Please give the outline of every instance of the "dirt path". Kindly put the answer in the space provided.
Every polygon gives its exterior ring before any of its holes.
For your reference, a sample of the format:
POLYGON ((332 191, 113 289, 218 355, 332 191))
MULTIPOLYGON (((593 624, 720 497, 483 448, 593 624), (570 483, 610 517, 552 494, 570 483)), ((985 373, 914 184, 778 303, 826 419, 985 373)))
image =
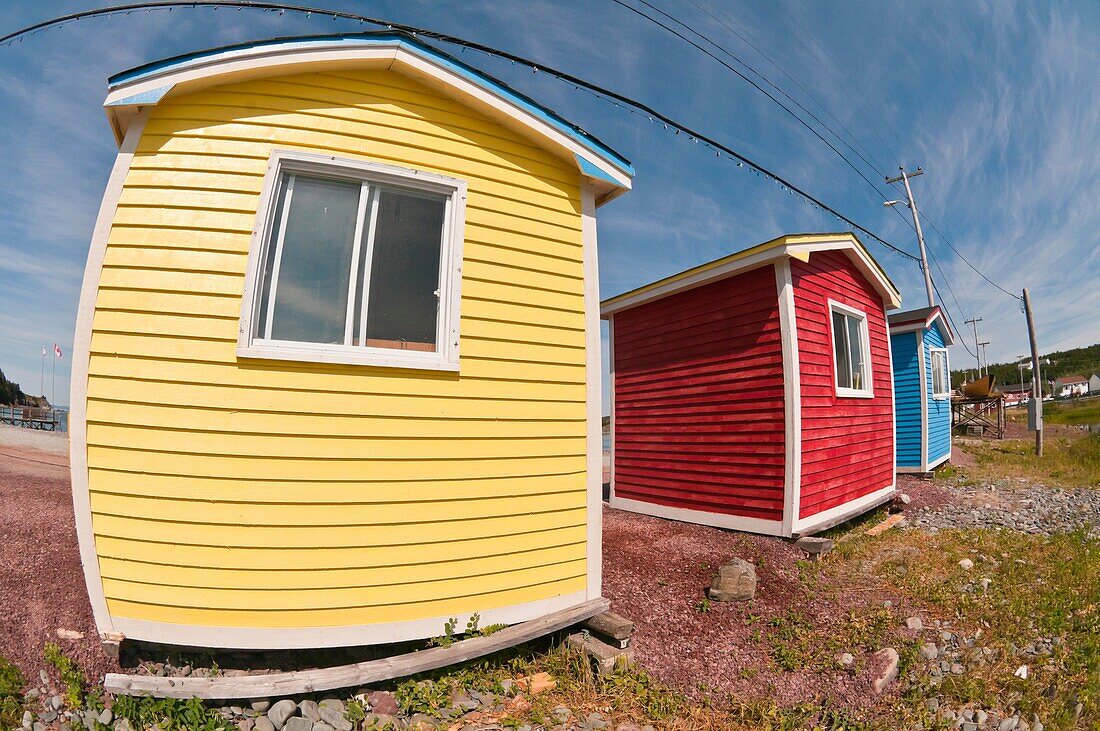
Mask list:
POLYGON ((47 640, 57 642, 94 678, 117 667, 99 647, 84 582, 75 532, 67 453, 67 439, 60 435, 23 434, 23 430, 10 427, 0 432, 0 562, 3 566, 0 577, 0 654, 16 663, 30 680, 36 678, 43 665, 42 649, 47 640), (82 640, 59 639, 57 629, 67 629, 85 633, 82 640), (32 449, 29 445, 53 447, 51 451, 32 449))

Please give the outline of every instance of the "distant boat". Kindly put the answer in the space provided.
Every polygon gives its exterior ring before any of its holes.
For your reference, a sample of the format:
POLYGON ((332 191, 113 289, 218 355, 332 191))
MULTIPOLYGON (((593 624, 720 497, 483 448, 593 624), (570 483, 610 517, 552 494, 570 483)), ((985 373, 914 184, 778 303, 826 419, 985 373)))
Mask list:
POLYGON ((977 399, 988 398, 993 392, 996 379, 994 374, 988 374, 968 383, 963 384, 960 389, 963 396, 970 399, 977 399))

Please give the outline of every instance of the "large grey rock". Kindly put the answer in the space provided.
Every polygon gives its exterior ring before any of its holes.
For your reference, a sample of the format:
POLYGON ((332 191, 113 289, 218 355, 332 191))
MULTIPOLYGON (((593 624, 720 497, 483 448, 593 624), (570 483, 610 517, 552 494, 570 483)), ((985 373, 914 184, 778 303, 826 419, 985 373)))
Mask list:
POLYGON ((708 595, 712 600, 725 602, 750 600, 754 598, 757 585, 757 577, 754 565, 740 558, 735 558, 720 567, 708 590, 708 595))
POLYGON ((326 723, 337 731, 352 731, 353 725, 346 717, 342 708, 338 710, 330 706, 321 705, 320 710, 322 722, 326 723))
POLYGON ((319 708, 330 708, 342 713, 345 709, 343 701, 335 698, 325 698, 319 702, 319 708))
POLYGON ((895 648, 885 648, 873 654, 874 662, 872 666, 875 670, 875 676, 873 680, 873 687, 876 693, 882 694, 886 689, 898 676, 899 656, 895 648))
POLYGON ((320 710, 317 702, 308 699, 301 701, 298 705, 299 711, 303 717, 311 722, 317 722, 321 720, 320 710))
POLYGON ((313 726, 313 722, 305 718, 296 716, 288 719, 282 731, 312 731, 313 726))
POLYGON ((297 705, 293 700, 285 699, 277 702, 271 706, 267 713, 267 717, 277 731, 283 729, 288 719, 296 714, 297 709, 297 705))
POLYGON ((272 721, 266 716, 261 716, 255 719, 254 731, 275 731, 275 727, 272 721))

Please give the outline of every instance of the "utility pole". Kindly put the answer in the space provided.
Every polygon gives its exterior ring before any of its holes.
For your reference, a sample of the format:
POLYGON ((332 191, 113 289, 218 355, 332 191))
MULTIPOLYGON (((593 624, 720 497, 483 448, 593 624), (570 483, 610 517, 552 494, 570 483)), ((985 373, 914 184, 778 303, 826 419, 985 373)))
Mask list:
POLYGON ((988 359, 986 351, 986 346, 990 344, 990 341, 984 341, 979 344, 981 350, 981 354, 982 360, 985 364, 984 374, 980 375, 988 375, 988 359))
MULTIPOLYGON (((903 182, 908 200, 907 204, 911 212, 918 240, 921 263, 924 274, 928 306, 935 306, 934 291, 928 261, 924 238, 916 204, 912 192, 909 179, 923 174, 922 168, 918 166, 915 172, 907 173, 903 167, 899 168, 901 172, 900 176, 885 179, 888 184, 903 182)), ((896 204, 900 201, 888 201, 884 204, 888 207, 896 204)))
POLYGON ((1027 324, 1032 361, 1033 391, 1032 397, 1029 407, 1029 428, 1034 430, 1036 435, 1035 452, 1038 457, 1043 457, 1043 407, 1039 357, 1036 332, 1031 301, 1028 289, 1024 287, 1023 294, 1024 310, 1027 324))
POLYGON ((975 350, 974 354, 978 364, 978 377, 981 377, 981 360, 979 356, 980 348, 978 341, 978 330, 977 323, 982 321, 982 317, 977 317, 977 318, 965 320, 963 324, 972 324, 974 334, 975 350))

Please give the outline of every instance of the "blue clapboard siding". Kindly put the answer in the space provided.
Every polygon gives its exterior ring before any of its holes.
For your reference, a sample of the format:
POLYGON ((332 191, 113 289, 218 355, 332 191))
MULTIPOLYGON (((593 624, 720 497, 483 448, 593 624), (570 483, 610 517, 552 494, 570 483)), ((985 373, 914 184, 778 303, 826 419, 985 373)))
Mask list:
POLYGON ((934 399, 933 394, 930 348, 944 348, 944 339, 940 327, 940 321, 936 320, 931 327, 923 331, 924 347, 926 362, 925 371, 927 375, 926 382, 928 415, 927 419, 928 437, 928 449, 927 458, 929 464, 934 464, 949 454, 951 447, 951 407, 949 398, 934 399))
POLYGON ((921 431, 920 372, 917 354, 917 331, 891 335, 895 397, 896 423, 897 467, 922 468, 921 451, 921 431))

